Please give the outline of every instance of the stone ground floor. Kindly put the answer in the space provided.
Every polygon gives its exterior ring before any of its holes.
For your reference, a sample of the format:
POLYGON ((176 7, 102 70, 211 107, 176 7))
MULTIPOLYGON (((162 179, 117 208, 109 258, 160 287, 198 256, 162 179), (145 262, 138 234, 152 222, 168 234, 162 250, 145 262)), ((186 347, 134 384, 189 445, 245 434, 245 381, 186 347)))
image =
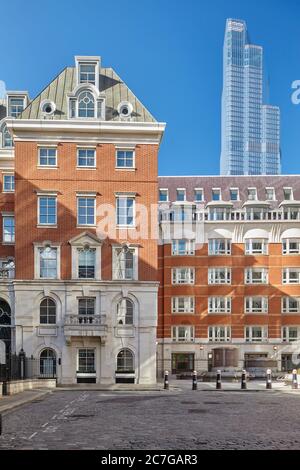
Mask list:
POLYGON ((187 343, 172 343, 171 340, 166 340, 165 345, 158 341, 157 358, 157 363, 158 377, 162 377, 165 370, 174 375, 190 373, 195 370, 199 373, 220 370, 228 372, 240 371, 245 369, 251 373, 259 375, 265 373, 266 369, 270 368, 273 372, 290 372, 295 368, 300 368, 300 346, 298 342, 292 343, 284 343, 280 342, 251 344, 243 342, 226 344, 222 343, 191 344, 187 343))
POLYGON ((0 449, 109 449, 113 450, 164 449, 168 450, 205 449, 300 449, 300 391, 293 391, 283 386, 270 390, 264 390, 264 384, 256 383, 255 390, 239 391, 237 383, 235 391, 217 391, 209 384, 199 384, 198 391, 192 391, 189 381, 178 383, 180 389, 161 392, 136 392, 56 391, 9 412, 3 415, 3 433, 0 437, 0 449))

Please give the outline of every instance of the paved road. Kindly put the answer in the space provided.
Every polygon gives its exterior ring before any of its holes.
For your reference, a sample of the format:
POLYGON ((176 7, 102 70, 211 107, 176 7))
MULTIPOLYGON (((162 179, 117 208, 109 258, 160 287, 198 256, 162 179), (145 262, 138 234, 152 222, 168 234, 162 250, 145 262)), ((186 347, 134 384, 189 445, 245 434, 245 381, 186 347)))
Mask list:
POLYGON ((56 391, 36 401, 3 415, 3 434, 0 438, 0 449, 164 449, 300 449, 300 390, 295 392, 267 391, 193 391, 185 388, 181 391, 157 392, 142 392, 56 391))

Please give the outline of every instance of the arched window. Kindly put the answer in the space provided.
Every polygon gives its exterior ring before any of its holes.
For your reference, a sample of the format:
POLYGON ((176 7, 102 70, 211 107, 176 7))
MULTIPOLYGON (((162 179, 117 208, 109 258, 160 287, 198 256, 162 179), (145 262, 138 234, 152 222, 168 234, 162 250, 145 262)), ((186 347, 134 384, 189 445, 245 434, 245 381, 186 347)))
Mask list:
POLYGON ((54 350, 49 348, 43 350, 40 354, 40 376, 46 378, 52 378, 56 376, 56 354, 54 350))
POLYGON ((44 298, 40 304, 40 324, 56 324, 56 305, 53 299, 49 298, 44 298))
POLYGON ((132 351, 126 348, 124 348, 118 353, 117 360, 117 372, 134 372, 134 355, 132 351))
POLYGON ((120 325, 133 325, 133 304, 131 300, 127 299, 123 299, 118 303, 117 312, 117 323, 120 325))
POLYGON ((79 95, 78 100, 78 117, 90 118, 94 118, 95 116, 95 101, 93 96, 91 92, 87 91, 84 91, 79 95))
POLYGON ((2 147, 8 148, 6 147, 12 147, 13 145, 13 141, 10 133, 8 130, 6 125, 4 125, 2 129, 2 147))

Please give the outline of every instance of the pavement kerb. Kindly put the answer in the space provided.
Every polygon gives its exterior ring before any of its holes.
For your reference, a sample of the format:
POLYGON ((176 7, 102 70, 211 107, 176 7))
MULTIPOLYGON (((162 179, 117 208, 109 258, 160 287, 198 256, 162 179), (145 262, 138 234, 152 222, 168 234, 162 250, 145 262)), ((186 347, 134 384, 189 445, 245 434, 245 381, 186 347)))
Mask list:
POLYGON ((6 396, 1 399, 0 400, 0 410, 0 414, 5 414, 10 411, 18 407, 35 401, 36 400, 41 398, 50 393, 52 393, 53 389, 49 389, 45 390, 42 390, 35 394, 36 395, 32 395, 29 397, 23 397, 26 392, 20 392, 20 394, 13 395, 6 397, 6 396), (7 403, 3 404, 1 404, 1 402, 3 399, 8 401, 7 403), (11 399, 11 403, 9 400, 11 399))

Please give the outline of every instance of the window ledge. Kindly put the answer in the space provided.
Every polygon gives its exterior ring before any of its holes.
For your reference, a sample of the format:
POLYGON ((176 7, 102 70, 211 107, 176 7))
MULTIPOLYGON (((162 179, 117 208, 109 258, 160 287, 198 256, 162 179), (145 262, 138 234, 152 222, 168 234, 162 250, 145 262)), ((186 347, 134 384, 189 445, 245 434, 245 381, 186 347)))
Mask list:
POLYGON ((37 224, 37 228, 47 228, 56 229, 58 227, 57 224, 53 225, 45 224, 46 225, 42 224, 37 224))
POLYGON ((2 244, 3 245, 10 246, 14 246, 15 244, 15 242, 7 242, 3 241, 2 244))
POLYGON ((50 169, 55 170, 59 168, 57 165, 37 165, 37 169, 43 169, 47 170, 50 169))
POLYGON ((79 170, 97 170, 97 167, 95 166, 78 166, 77 164, 76 169, 79 170))
POLYGON ((95 228, 98 226, 95 224, 78 224, 77 223, 76 228, 82 228, 87 227, 91 228, 95 228))
POLYGON ((118 230, 127 229, 135 229, 137 228, 135 224, 134 226, 128 225, 116 225, 116 227, 118 230))
POLYGON ((118 171, 130 171, 134 172, 138 169, 135 167, 117 167, 116 165, 115 170, 118 171))

